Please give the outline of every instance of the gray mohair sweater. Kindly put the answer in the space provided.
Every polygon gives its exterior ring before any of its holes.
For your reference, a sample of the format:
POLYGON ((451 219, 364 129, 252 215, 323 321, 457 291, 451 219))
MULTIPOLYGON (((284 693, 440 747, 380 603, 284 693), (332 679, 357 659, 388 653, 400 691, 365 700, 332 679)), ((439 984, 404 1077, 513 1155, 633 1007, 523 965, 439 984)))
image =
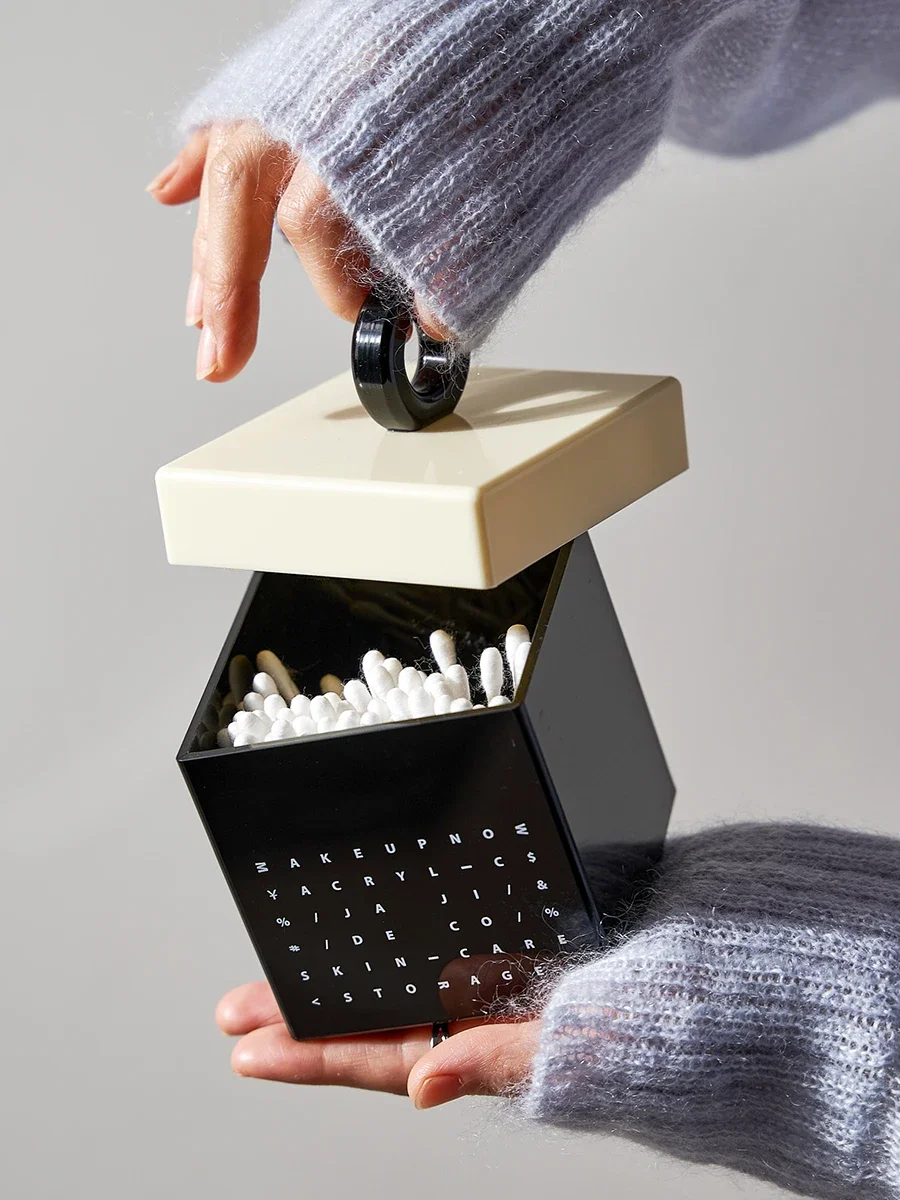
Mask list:
POLYGON ((544 1011, 540 1048, 524 1106, 530 1116, 566 1127, 622 1135, 682 1158, 738 1169, 805 1195, 833 1200, 900 1197, 900 843, 891 839, 819 827, 770 824, 726 827, 671 840, 647 912, 611 952, 561 976, 544 1011))
POLYGON ((225 66, 191 104, 182 122, 185 131, 219 120, 254 119, 305 157, 353 223, 378 268, 391 272, 424 296, 430 308, 471 348, 487 335, 508 303, 573 225, 637 170, 665 133, 715 153, 750 154, 787 145, 900 88, 900 0, 303 0, 285 20, 225 66))

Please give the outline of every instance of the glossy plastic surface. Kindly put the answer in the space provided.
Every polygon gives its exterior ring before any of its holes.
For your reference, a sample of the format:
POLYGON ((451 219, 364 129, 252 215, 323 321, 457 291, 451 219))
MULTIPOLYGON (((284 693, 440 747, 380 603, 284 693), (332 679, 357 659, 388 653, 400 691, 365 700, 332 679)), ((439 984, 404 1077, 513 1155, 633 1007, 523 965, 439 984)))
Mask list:
POLYGON ((654 377, 480 368, 471 372, 459 409, 413 437, 380 429, 360 405, 350 373, 329 381, 168 464, 157 473, 157 487, 168 556, 172 563, 242 568, 260 571, 491 589, 684 470, 687 463, 681 392, 676 380, 654 377))
POLYGON ((544 966, 543 957, 598 947, 639 877, 661 848, 673 795, 671 781, 587 536, 489 591, 271 575, 254 578, 178 759, 290 1030, 299 1038, 420 1024, 481 1013, 544 966), (225 689, 230 656, 270 648, 296 670, 298 685, 310 691, 327 669, 343 677, 356 673, 361 655, 375 644, 410 662, 427 656, 427 635, 438 625, 466 635, 462 656, 470 663, 515 620, 534 630, 533 650, 514 705, 243 748, 198 752, 200 718, 216 688, 225 689), (566 713, 580 705, 597 708, 602 724, 565 740, 566 713), (590 856, 600 892, 591 894, 581 856, 590 856))
POLYGON ((451 413, 462 396, 469 369, 469 356, 454 352, 451 346, 428 337, 415 323, 409 298, 383 286, 375 286, 363 304, 354 327, 351 350, 351 368, 357 393, 365 409, 378 424, 388 430, 400 432, 418 431, 451 413), (412 379, 408 378, 405 362, 406 343, 411 333, 418 337, 420 361, 412 379))

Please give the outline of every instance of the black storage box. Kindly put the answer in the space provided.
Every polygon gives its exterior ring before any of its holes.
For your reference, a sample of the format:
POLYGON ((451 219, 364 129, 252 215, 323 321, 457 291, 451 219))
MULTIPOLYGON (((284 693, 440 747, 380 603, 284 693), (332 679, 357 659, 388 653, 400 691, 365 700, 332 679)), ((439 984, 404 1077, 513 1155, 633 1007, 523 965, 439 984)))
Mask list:
POLYGON ((255 575, 177 758, 292 1036, 303 1038, 432 1023, 487 1012, 542 968, 542 959, 597 948, 635 881, 660 854, 674 793, 673 785, 587 533, 488 590, 266 573, 255 575), (513 704, 239 748, 198 750, 202 717, 217 692, 225 693, 230 658, 271 648, 294 672, 298 687, 313 693, 323 672, 357 676, 361 657, 371 646, 384 646, 410 664, 427 657, 429 632, 440 627, 456 634, 467 661, 498 641, 512 622, 522 622, 533 632, 530 656, 513 704), (592 895, 581 859, 586 850, 605 866, 600 894, 592 895))

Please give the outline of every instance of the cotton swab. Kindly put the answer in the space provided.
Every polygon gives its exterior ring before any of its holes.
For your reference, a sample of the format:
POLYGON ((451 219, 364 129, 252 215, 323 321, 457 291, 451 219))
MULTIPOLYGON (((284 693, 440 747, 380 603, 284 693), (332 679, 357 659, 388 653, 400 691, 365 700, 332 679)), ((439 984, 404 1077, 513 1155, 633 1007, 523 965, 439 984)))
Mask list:
POLYGON ((320 683, 320 688, 323 694, 331 693, 332 692, 337 694, 338 698, 342 698, 343 690, 343 685, 340 679, 334 674, 328 673, 321 678, 320 683))
POLYGON ((258 672, 268 674, 273 681, 277 692, 285 698, 286 706, 300 692, 294 682, 290 672, 279 657, 270 650, 263 650, 256 655, 256 666, 258 672))
POLYGON ((456 647, 453 637, 444 630, 436 630, 430 635, 429 644, 434 658, 442 673, 447 674, 447 669, 457 663, 456 647))
POLYGON ((482 653, 480 660, 480 671, 482 687, 488 703, 501 694, 503 682, 503 660, 499 650, 495 647, 488 647, 482 653))
POLYGON ((410 716, 414 718, 418 718, 433 715, 434 711, 434 706, 432 697, 420 686, 408 694, 408 701, 410 716))
POLYGON ((372 696, 384 699, 395 686, 392 676, 383 665, 374 665, 367 674, 367 680, 372 696))
POLYGON ((331 673, 321 678, 322 694, 310 698, 300 692, 287 668, 272 651, 262 651, 256 656, 257 673, 253 676, 249 658, 236 655, 229 664, 229 683, 239 688, 222 699, 218 691, 204 713, 197 743, 201 750, 251 745, 387 723, 511 705, 523 677, 531 649, 530 634, 524 625, 510 625, 503 641, 505 656, 495 647, 486 647, 480 655, 477 678, 486 703, 473 704, 470 677, 464 666, 458 662, 455 639, 447 630, 437 629, 428 639, 438 670, 428 673, 412 665, 404 667, 397 657, 387 658, 375 648, 362 656, 361 677, 343 682, 331 673), (512 696, 503 695, 504 682, 512 679, 512 696), (243 694, 243 699, 235 712, 234 696, 243 694))
POLYGON ((278 691, 265 697, 263 704, 263 710, 268 717, 274 721, 280 713, 286 709, 286 703, 278 691))
POLYGON ((530 641, 519 643, 516 650, 514 664, 512 673, 513 675, 514 693, 518 688, 520 683, 526 666, 531 647, 530 641))
POLYGON ((390 711, 391 717, 395 720, 402 720, 407 719, 410 715, 408 699, 406 694, 398 687, 391 690, 385 699, 390 711))
POLYGON ((445 679, 451 684, 455 698, 460 698, 471 699, 468 675, 464 667, 459 664, 453 664, 448 666, 444 672, 445 679))
POLYGON ((417 669, 413 667, 404 667, 399 671, 397 685, 408 695, 417 690, 423 690, 423 684, 419 673, 417 669))
POLYGON ((228 671, 229 689, 236 704, 239 698, 242 697, 252 689, 253 667, 249 659, 244 655, 236 655, 230 661, 228 671))
POLYGON ((513 624, 507 631, 504 641, 504 649, 507 666, 511 677, 513 675, 517 652, 520 645, 530 641, 530 635, 527 628, 521 624, 513 624))
POLYGON ((272 677, 266 672, 259 672, 254 676, 252 684, 252 690, 260 695, 264 698, 276 693, 278 690, 272 677))
POLYGON ((344 696, 360 714, 365 713, 372 698, 369 690, 361 680, 354 679, 347 682, 344 686, 344 696))
POLYGON ((310 716, 317 724, 325 719, 334 717, 334 709, 327 697, 323 695, 317 695, 310 700, 310 716))
POLYGON ((391 712, 385 700, 380 697, 373 697, 367 707, 367 711, 377 716, 380 721, 385 722, 391 720, 391 712))

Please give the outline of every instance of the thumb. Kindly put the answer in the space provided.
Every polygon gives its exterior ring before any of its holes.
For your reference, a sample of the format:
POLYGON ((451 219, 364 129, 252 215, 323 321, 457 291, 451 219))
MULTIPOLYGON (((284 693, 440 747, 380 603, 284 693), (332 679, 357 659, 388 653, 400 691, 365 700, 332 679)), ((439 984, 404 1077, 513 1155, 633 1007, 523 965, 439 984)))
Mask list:
POLYGON ((497 1095, 523 1082, 529 1075, 538 1037, 539 1021, 487 1024, 465 1029, 440 1044, 421 1058, 410 1071, 407 1084, 409 1094, 418 1109, 434 1107, 465 1095, 497 1095))

